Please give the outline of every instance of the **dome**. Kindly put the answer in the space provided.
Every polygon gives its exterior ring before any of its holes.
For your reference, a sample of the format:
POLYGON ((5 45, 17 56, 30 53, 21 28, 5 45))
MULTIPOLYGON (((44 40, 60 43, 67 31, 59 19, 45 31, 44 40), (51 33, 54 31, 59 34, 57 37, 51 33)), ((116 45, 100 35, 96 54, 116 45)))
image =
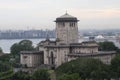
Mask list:
POLYGON ((69 13, 65 13, 65 14, 57 18, 56 18, 55 22, 78 22, 80 20, 77 20, 77 18, 68 14, 69 13))
POLYGON ((67 13, 65 13, 65 14, 57 18, 77 18, 73 16, 72 16, 67 13))

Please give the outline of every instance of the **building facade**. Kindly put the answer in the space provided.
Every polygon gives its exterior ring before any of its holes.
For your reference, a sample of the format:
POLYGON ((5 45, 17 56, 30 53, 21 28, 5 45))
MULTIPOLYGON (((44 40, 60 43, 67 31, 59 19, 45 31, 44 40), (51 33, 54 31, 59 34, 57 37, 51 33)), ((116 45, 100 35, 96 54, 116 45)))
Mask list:
POLYGON ((39 65, 44 64, 44 63, 43 59, 44 61, 43 56, 43 52, 41 51, 22 51, 20 52, 21 56, 20 54, 20 61, 22 62, 20 62, 23 66, 31 68, 41 66, 39 65))

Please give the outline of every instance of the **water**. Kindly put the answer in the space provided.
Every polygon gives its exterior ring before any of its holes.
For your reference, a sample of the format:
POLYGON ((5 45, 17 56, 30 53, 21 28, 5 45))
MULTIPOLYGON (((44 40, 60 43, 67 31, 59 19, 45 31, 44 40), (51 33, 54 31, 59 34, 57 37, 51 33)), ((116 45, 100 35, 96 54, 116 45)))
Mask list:
MULTIPOLYGON (((22 40, 24 39, 3 39, 1 40, 0 41, 0 46, 3 50, 4 53, 10 53, 10 47, 15 43, 17 43, 21 41, 22 40)), ((41 41, 46 39, 28 39, 32 41, 34 46, 35 46, 41 41)), ((110 41, 114 42, 116 46, 120 48, 120 43, 116 42, 116 40, 112 40, 108 39, 108 41, 110 41)), ((78 41, 80 42, 89 40, 87 38, 83 38, 78 41)), ((56 39, 52 39, 50 40, 54 40, 56 39)))
MULTIPOLYGON (((0 41, 0 47, 2 48, 3 52, 8 53, 10 52, 10 47, 15 43, 17 43, 21 41, 22 40, 24 39, 3 39, 1 40, 0 41)), ((28 39, 32 41, 34 46, 35 46, 41 41, 46 39, 28 39)))

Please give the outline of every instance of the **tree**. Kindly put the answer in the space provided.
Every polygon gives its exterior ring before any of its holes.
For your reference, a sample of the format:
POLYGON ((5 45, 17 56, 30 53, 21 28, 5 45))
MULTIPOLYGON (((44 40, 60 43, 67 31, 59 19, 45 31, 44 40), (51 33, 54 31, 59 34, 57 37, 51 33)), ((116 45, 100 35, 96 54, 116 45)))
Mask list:
POLYGON ((75 73, 71 74, 65 74, 61 76, 60 76, 58 80, 82 80, 79 75, 78 73, 75 73))
POLYGON ((119 49, 113 44, 115 43, 111 42, 105 41, 107 42, 100 42, 99 45, 99 50, 102 51, 117 51, 119 49))
POLYGON ((85 80, 86 79, 100 80, 103 79, 101 80, 105 79, 109 79, 110 75, 109 77, 109 67, 101 62, 100 60, 91 58, 80 58, 75 60, 74 60, 63 64, 56 69, 57 77, 59 77, 61 75, 65 74, 69 74, 78 73, 79 74, 81 78, 85 80))
POLYGON ((26 50, 30 51, 34 50, 34 48, 32 44, 32 41, 28 40, 23 40, 18 43, 13 44, 10 49, 12 54, 14 54, 15 55, 20 53, 20 51, 25 51, 26 50))
POLYGON ((33 80, 49 80, 49 74, 47 70, 43 69, 38 69, 38 70, 34 72, 32 76, 33 78, 33 80))
POLYGON ((0 53, 2 53, 3 52, 1 46, 0 49, 0 53))
POLYGON ((9 62, 10 58, 11 58, 10 55, 11 54, 5 54, 0 56, 0 61, 4 63, 5 62, 9 62))
POLYGON ((26 72, 18 71, 20 72, 16 72, 10 79, 11 80, 31 80, 30 74, 26 72))
POLYGON ((28 40, 23 40, 18 43, 13 44, 10 49, 11 51, 11 59, 15 61, 12 61, 11 64, 15 67, 20 67, 20 63, 19 65, 20 59, 20 51, 33 51, 34 49, 33 44, 32 46, 32 41, 28 40))
POLYGON ((12 77, 13 73, 12 67, 9 65, 5 63, 0 62, 0 80, 8 80, 12 77))
POLYGON ((120 55, 119 54, 117 55, 112 59, 111 64, 112 76, 114 78, 120 78, 120 55))

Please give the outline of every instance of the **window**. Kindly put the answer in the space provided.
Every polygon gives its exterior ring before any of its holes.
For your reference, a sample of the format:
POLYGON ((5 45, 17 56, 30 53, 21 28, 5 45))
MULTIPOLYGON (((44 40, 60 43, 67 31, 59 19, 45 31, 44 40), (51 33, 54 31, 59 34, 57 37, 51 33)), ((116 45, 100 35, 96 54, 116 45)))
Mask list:
POLYGON ((52 51, 51 54, 51 64, 54 64, 54 55, 52 51))
POLYGON ((64 21, 62 24, 63 28, 65 25, 64 21))
POLYGON ((65 23, 63 22, 58 23, 59 26, 61 26, 65 27, 65 23))
POLYGON ((75 22, 72 22, 68 25, 71 27, 75 27, 75 22))
POLYGON ((28 56, 23 56, 24 59, 28 58, 26 57, 28 56))

